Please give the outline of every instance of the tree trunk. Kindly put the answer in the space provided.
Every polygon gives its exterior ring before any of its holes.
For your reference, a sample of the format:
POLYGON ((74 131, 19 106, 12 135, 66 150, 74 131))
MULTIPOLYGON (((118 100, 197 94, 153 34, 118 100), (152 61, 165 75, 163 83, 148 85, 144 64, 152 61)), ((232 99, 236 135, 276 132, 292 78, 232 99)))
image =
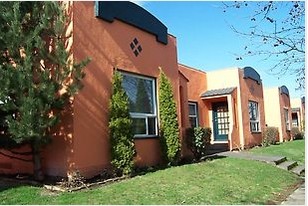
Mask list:
POLYGON ((41 159, 40 151, 38 146, 34 145, 32 145, 33 159, 33 170, 34 180, 41 181, 45 180, 44 179, 44 175, 42 170, 41 159))

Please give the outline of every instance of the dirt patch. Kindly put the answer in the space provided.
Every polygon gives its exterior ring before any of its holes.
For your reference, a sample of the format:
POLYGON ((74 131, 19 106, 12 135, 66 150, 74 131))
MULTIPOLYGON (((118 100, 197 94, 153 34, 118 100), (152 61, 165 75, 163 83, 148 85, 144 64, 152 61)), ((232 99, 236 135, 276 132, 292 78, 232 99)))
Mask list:
POLYGON ((303 182, 304 184, 304 180, 303 179, 301 180, 297 183, 293 185, 292 185, 284 190, 277 194, 276 193, 273 199, 268 201, 266 204, 269 205, 279 205, 284 201, 298 188, 302 185, 303 182))

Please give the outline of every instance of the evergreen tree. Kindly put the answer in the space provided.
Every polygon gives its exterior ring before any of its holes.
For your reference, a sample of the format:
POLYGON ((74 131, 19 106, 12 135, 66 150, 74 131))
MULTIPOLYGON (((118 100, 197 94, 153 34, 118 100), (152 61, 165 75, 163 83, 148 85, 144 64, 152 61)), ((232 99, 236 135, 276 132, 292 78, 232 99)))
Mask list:
POLYGON ((167 77, 160 68, 159 85, 159 98, 160 132, 160 136, 163 153, 165 160, 172 164, 176 164, 178 160, 180 151, 179 128, 177 117, 177 113, 176 104, 173 95, 172 87, 171 83, 167 77))
POLYGON ((151 107, 149 97, 147 92, 145 83, 143 79, 139 79, 137 87, 136 104, 136 112, 149 113, 151 112, 151 107))
POLYGON ((6 115, 5 120, 10 138, 19 144, 30 144, 34 167, 34 178, 38 180, 43 180, 43 173, 41 167, 41 158, 40 154, 42 147, 51 141, 50 129, 56 125, 59 121, 60 112, 66 107, 70 99, 81 87, 81 81, 84 75, 82 69, 88 61, 84 61, 80 63, 76 63, 69 57, 69 53, 66 49, 65 44, 66 37, 65 35, 67 19, 65 12, 59 2, 0 2, 0 50, 1 54, 0 61, 0 101, 4 103, 0 105, 0 110, 6 112, 10 113, 14 110, 14 115, 6 115))
POLYGON ((112 159, 111 163, 123 174, 130 174, 133 170, 134 163, 133 160, 135 152, 134 146, 132 120, 129 113, 129 102, 128 97, 125 92, 122 86, 122 77, 119 72, 115 71, 112 83, 113 87, 112 96, 109 105, 109 110, 110 114, 109 121, 110 136, 111 144, 111 151, 112 159))

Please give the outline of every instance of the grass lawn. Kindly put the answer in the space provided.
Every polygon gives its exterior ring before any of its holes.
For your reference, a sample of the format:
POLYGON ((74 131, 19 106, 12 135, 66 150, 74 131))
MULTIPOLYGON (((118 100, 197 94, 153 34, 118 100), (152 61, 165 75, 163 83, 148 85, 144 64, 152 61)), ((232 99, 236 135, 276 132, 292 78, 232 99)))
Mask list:
POLYGON ((269 200, 276 199, 278 195, 301 181, 297 176, 291 173, 261 162, 244 160, 231 158, 222 158, 210 161, 170 168, 139 176, 119 182, 103 186, 93 189, 84 190, 72 193, 53 193, 42 188, 29 186, 19 186, 8 188, 0 185, 0 204, 156 204, 251 204, 267 204, 269 200))
POLYGON ((291 141, 282 143, 278 145, 272 145, 268 147, 263 147, 251 149, 250 152, 258 154, 263 154, 277 156, 286 156, 288 160, 291 160, 296 161, 301 164, 304 164, 305 160, 305 140, 294 140, 296 141, 291 141))

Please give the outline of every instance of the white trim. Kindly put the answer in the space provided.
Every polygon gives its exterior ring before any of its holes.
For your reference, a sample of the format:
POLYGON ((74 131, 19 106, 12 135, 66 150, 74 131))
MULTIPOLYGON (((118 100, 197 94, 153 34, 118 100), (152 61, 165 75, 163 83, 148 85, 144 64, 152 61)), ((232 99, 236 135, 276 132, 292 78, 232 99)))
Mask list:
POLYGON ((231 94, 227 96, 228 109, 229 117, 229 126, 228 139, 230 143, 229 145, 229 149, 231 152, 233 148, 232 147, 232 136, 234 124, 234 112, 236 111, 233 111, 234 106, 234 102, 232 101, 233 99, 231 94))
POLYGON ((248 108, 249 122, 250 132, 253 133, 261 132, 260 123, 260 116, 259 103, 255 101, 252 100, 248 100, 248 108), (256 105, 256 107, 255 107, 257 111, 256 112, 256 118, 255 120, 251 120, 250 117, 250 105, 251 103, 256 105), (257 130, 252 130, 251 125, 252 124, 257 124, 257 130))
POLYGON ((222 94, 224 95, 220 95, 205 97, 201 97, 202 100, 213 99, 218 98, 225 97, 231 94, 222 94))
POLYGON ((222 143, 223 144, 228 143, 228 141, 212 141, 212 144, 217 144, 222 143))

